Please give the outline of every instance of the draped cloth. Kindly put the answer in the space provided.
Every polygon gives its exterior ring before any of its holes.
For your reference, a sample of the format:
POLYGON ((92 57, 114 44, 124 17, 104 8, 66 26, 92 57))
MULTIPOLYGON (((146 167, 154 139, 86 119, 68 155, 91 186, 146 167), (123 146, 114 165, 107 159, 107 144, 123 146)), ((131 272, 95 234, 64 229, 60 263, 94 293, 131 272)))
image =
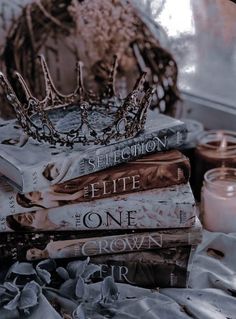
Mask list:
POLYGON ((129 298, 122 300, 115 318, 175 319, 188 318, 193 319, 236 319, 236 233, 229 234, 215 233, 204 231, 202 244, 199 245, 193 259, 193 265, 190 273, 189 288, 183 289, 176 289, 170 288, 166 289, 162 289, 158 292, 133 287, 125 285, 119 285, 120 297, 121 301, 123 296, 129 298))
MULTIPOLYGON (((193 263, 189 279, 189 287, 185 289, 170 288, 153 290, 140 288, 125 284, 117 284, 119 292, 118 300, 114 301, 109 307, 109 316, 93 313, 88 317, 92 319, 108 318, 121 319, 229 319, 236 319, 236 245, 236 233, 232 234, 211 233, 204 230, 203 237, 203 242, 199 245, 193 258, 193 263)), ((70 300, 57 295, 49 291, 46 295, 42 295, 39 300, 39 305, 31 313, 27 318, 29 319, 40 319, 44 317, 50 319, 62 319, 61 315, 53 309, 47 299, 51 295, 53 300, 60 299, 61 304, 64 304, 65 308, 75 309, 78 306, 70 300)), ((25 316, 19 316, 16 311, 8 311, 2 308, 0 310, 0 319, 17 319, 26 318, 25 316)), ((89 295, 97 295, 101 287, 101 283, 89 284, 89 295)), ((79 319, 84 318, 79 315, 79 319)))

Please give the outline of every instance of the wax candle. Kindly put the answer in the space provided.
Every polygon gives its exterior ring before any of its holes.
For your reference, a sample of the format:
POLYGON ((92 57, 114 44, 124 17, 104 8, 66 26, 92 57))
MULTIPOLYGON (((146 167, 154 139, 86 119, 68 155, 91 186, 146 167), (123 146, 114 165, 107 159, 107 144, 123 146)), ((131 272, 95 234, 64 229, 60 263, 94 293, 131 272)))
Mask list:
POLYGON ((230 168, 217 168, 208 171, 204 176, 204 184, 202 190, 202 197, 201 205, 203 225, 207 230, 227 233, 232 232, 236 232, 236 169, 230 168))
POLYGON ((208 170, 219 167, 227 167, 236 168, 236 132, 232 131, 218 131, 212 130, 205 133, 199 137, 199 141, 196 149, 195 156, 195 164, 194 168, 195 182, 195 192, 194 192, 196 199, 200 200, 200 193, 204 177, 204 175, 208 170))
POLYGON ((181 146, 181 149, 180 149, 183 154, 189 158, 191 167, 192 169, 191 171, 190 184, 194 194, 195 192, 195 187, 196 183, 195 172, 194 168, 196 164, 195 159, 195 150, 198 143, 198 137, 202 135, 204 131, 204 127, 203 124, 195 120, 191 119, 187 119, 183 118, 182 121, 186 124, 187 130, 188 131, 186 140, 185 144, 181 146))

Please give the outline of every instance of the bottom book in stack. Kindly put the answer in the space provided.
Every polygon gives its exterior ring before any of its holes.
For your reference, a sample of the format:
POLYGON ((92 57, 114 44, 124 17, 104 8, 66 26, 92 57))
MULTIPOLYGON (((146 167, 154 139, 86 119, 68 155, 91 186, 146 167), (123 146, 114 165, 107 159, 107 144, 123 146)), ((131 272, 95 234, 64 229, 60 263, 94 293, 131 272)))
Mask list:
MULTIPOLYGON (((188 275, 191 264, 191 256, 196 245, 201 241, 202 233, 201 225, 197 217, 194 226, 189 228, 145 231, 129 231, 124 233, 112 231, 100 232, 49 232, 27 233, 3 233, 0 248, 0 256, 2 260, 8 261, 27 262, 33 264, 37 268, 42 267, 43 263, 35 260, 46 259, 50 259, 55 260, 55 270, 59 268, 62 269, 62 274, 68 273, 70 268, 77 269, 80 276, 92 277, 89 280, 94 281, 100 280, 107 276, 112 276, 116 282, 126 283, 143 287, 155 288, 158 287, 185 287, 187 283, 188 275)), ((58 270, 57 275, 61 273, 58 270)))
MULTIPOLYGON (((187 286, 189 272, 192 264, 192 257, 196 246, 190 245, 183 246, 159 249, 112 255, 108 255, 96 256, 89 259, 90 264, 98 266, 97 270, 90 278, 92 282, 99 281, 110 275, 114 280, 116 282, 129 284, 145 288, 154 288, 175 287, 182 288, 187 286)), ((71 263, 80 261, 78 260, 80 259, 70 262, 67 259, 57 260, 57 265, 69 270, 71 263)))

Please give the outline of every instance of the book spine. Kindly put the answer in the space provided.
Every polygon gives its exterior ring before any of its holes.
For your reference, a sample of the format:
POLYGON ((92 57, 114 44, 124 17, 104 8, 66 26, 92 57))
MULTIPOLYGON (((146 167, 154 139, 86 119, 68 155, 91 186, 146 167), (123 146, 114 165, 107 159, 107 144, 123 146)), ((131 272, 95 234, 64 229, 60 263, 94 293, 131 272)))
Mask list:
MULTIPOLYGON (((108 276, 112 276, 115 282, 124 283, 147 288, 185 287, 187 282, 189 269, 188 265, 191 252, 194 246, 182 246, 170 248, 158 249, 150 251, 145 251, 108 255, 97 256, 91 257, 88 265, 93 264, 98 265, 97 270, 90 278, 93 283, 101 280, 108 276)), ((54 260, 55 268, 60 267, 67 269, 73 263, 78 263, 78 267, 86 258, 82 256, 81 258, 65 259, 67 258, 54 260)), ((4 279, 13 262, 9 260, 5 260, 0 265, 0 279, 4 279)), ((61 286, 62 282, 54 270, 51 274, 51 278, 50 287, 57 289, 61 286)), ((40 261, 36 261, 32 263, 35 267, 40 261)), ((86 266, 84 271, 86 272, 86 266)))
POLYGON ((47 231, 78 230, 89 231, 93 230, 126 229, 144 229, 177 228, 190 227, 195 223, 196 209, 194 199, 190 193, 187 185, 171 187, 164 189, 155 189, 127 195, 122 195, 114 197, 70 205, 20 214, 6 216, 0 217, 0 223, 1 231, 47 231), (177 194, 178 198, 174 199, 177 194))
POLYGON ((123 254, 123 256, 116 255, 106 258, 92 258, 91 261, 100 265, 100 271, 97 275, 98 278, 103 278, 109 275, 113 277, 115 282, 125 283, 145 288, 161 288, 174 287, 182 288, 186 287, 188 278, 188 261, 190 254, 191 246, 175 248, 171 251, 163 250, 160 251, 156 250, 152 255, 147 252, 143 252, 146 254, 138 253, 142 256, 136 256, 132 253, 128 254, 123 254), (165 255, 171 254, 171 259, 165 255))
POLYGON ((21 194, 17 192, 2 179, 0 182, 0 206, 1 216, 28 212, 39 209, 39 205, 45 208, 50 208, 108 197, 116 195, 141 191, 156 188, 168 187, 173 185, 184 184, 189 181, 190 173, 190 167, 189 160, 177 151, 170 151, 168 152, 147 156, 139 160, 134 161, 95 173, 77 178, 63 183, 51 186, 47 189, 40 192, 33 192, 25 194, 21 194))
POLYGON ((96 237, 91 236, 83 238, 83 234, 73 233, 60 233, 56 234, 46 233, 35 233, 27 234, 23 233, 7 234, 1 236, 1 248, 5 246, 6 250, 10 248, 7 242, 16 243, 16 248, 17 258, 22 260, 26 259, 30 260, 35 259, 40 259, 43 257, 47 257, 55 259, 62 258, 70 258, 88 256, 106 255, 113 254, 118 254, 126 252, 131 252, 178 246, 197 244, 201 242, 201 229, 196 227, 195 231, 187 230, 172 230, 136 233, 122 234, 118 234, 114 236, 108 236, 96 233, 96 237))
POLYGON ((186 138, 186 127, 182 124, 177 124, 176 126, 146 134, 140 134, 140 136, 117 143, 94 149, 93 146, 82 155, 78 155, 78 152, 73 152, 67 157, 63 159, 58 159, 57 161, 48 163, 36 168, 26 169, 22 172, 22 186, 18 186, 21 193, 26 193, 43 189, 56 184, 60 183, 85 175, 95 172, 123 163, 139 158, 144 155, 155 153, 166 150, 174 149, 183 144, 186 138), (54 173, 52 175, 52 169, 54 173))

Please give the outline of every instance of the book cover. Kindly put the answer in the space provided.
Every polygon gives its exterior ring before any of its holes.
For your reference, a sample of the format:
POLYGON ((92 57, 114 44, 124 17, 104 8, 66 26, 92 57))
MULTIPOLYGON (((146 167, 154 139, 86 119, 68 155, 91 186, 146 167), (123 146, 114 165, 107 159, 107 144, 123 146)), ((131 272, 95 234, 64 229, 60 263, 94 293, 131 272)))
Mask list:
POLYGON ((80 230, 89 231, 93 230, 126 229, 141 229, 190 227, 194 224, 196 213, 196 204, 189 184, 182 184, 164 188, 148 190, 135 193, 119 195, 113 197, 95 200, 90 202, 85 202, 48 209, 40 209, 36 211, 12 215, 4 216, 4 212, 0 212, 0 229, 2 232, 7 231, 49 231, 80 230))
POLYGON ((14 214, 29 212, 40 208, 49 208, 87 201, 113 196, 119 194, 136 192, 156 188, 160 188, 187 183, 190 176, 190 167, 189 160, 183 154, 176 150, 162 152, 145 156, 139 159, 88 175, 79 177, 60 184, 52 185, 47 190, 38 191, 22 194, 18 192, 3 179, 0 179, 0 216, 14 214))
POLYGON ((123 233, 115 232, 91 232, 87 233, 69 232, 55 232, 51 233, 46 232, 36 233, 5 233, 1 235, 0 254, 1 258, 11 257, 18 260, 34 260, 46 258, 56 259, 63 258, 69 258, 101 255, 148 250, 154 249, 187 245, 196 245, 201 242, 202 236, 202 228, 198 219, 193 227, 185 229, 174 229, 155 231, 129 232, 123 233))
POLYGON ((127 162, 145 155, 165 150, 176 148, 185 142, 186 134, 186 127, 184 123, 178 120, 159 114, 154 111, 149 111, 145 128, 137 137, 128 139, 104 146, 98 145, 76 145, 73 149, 34 142, 31 138, 24 144, 23 134, 22 130, 14 120, 8 121, 1 121, 0 126, 0 172, 17 187, 20 192, 25 193, 35 191, 85 175, 119 164, 123 162, 127 162))

